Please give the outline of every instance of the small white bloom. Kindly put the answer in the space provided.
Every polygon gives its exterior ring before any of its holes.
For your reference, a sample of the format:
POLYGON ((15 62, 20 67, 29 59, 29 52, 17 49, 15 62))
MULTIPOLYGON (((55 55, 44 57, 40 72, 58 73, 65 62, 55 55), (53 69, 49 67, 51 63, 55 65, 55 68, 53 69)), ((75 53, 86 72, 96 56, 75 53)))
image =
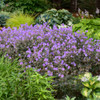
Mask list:
POLYGON ((76 16, 78 17, 79 15, 77 12, 76 16))
POLYGON ((88 81, 88 78, 87 77, 83 77, 81 80, 84 82, 88 81))
POLYGON ((90 17, 94 18, 92 14, 90 14, 90 17))
POLYGON ((87 13, 84 15, 87 17, 89 17, 89 14, 87 13))
POLYGON ((79 7, 78 9, 78 13, 81 13, 81 9, 79 7))
POLYGON ((99 14, 100 12, 98 8, 96 8, 96 14, 99 14))
POLYGON ((85 8, 85 14, 89 14, 89 13, 85 8))
POLYGON ((99 75, 97 80, 100 81, 100 77, 99 75))
POLYGON ((72 22, 70 21, 69 20, 68 25, 72 26, 72 22))
POLYGON ((81 14, 84 15, 84 14, 83 10, 81 14))
POLYGON ((67 28, 67 25, 61 24, 63 25, 59 25, 58 27, 59 29, 62 28, 67 28))

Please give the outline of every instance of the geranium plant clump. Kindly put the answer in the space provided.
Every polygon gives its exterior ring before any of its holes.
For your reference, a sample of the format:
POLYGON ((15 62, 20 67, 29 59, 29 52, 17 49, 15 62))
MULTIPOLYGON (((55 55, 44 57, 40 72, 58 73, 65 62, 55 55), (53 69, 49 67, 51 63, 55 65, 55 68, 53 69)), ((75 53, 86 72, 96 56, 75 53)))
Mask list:
POLYGON ((87 37, 83 34, 75 33, 74 35, 72 32, 72 27, 66 28, 60 28, 60 29, 55 26, 53 26, 53 29, 49 29, 51 28, 45 23, 42 25, 38 25, 38 24, 33 27, 34 26, 28 26, 27 24, 23 25, 18 29, 15 26, 12 30, 10 27, 6 29, 5 27, 1 32, 0 30, 0 52, 7 53, 6 57, 13 58, 19 57, 19 62, 22 67, 26 67, 27 68, 31 67, 39 69, 37 71, 41 73, 42 74, 46 73, 50 76, 54 76, 53 75, 63 79, 67 76, 70 75, 77 75, 83 72, 88 71, 99 65, 100 65, 100 40, 95 40, 93 43, 92 38, 88 40, 87 41, 87 37))

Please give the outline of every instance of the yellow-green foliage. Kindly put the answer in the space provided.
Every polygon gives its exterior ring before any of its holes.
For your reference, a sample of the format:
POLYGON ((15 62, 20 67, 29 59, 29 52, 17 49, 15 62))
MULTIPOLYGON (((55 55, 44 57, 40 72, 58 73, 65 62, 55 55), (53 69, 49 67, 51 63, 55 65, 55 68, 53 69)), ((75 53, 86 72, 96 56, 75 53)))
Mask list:
POLYGON ((21 24, 26 24, 27 23, 29 25, 34 24, 34 17, 30 16, 29 15, 20 13, 21 14, 16 14, 11 16, 11 18, 7 20, 6 25, 8 27, 12 27, 10 28, 15 27, 19 28, 21 24))

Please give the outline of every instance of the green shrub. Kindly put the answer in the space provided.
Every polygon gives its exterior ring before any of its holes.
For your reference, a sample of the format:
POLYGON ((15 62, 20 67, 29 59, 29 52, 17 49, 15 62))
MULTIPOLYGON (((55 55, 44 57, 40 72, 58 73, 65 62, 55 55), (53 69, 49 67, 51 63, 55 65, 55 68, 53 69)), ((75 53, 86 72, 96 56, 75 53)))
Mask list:
POLYGON ((8 27, 12 27, 10 28, 15 27, 19 28, 21 24, 26 24, 27 23, 29 25, 34 24, 34 17, 32 17, 26 14, 20 14, 22 13, 18 14, 16 16, 16 14, 11 16, 11 18, 7 20, 6 24, 7 26, 8 27))
POLYGON ((8 12, 2 12, 4 11, 0 12, 0 26, 2 26, 2 27, 6 25, 6 20, 9 19, 10 16, 8 12))
POLYGON ((81 34, 83 32, 89 37, 87 38, 100 39, 100 18, 96 18, 98 19, 82 19, 80 22, 80 23, 73 25, 73 32, 77 32, 76 31, 78 32, 79 30, 81 34))
POLYGON ((51 77, 47 77, 47 75, 42 76, 36 72, 35 72, 33 68, 29 68, 25 69, 19 66, 16 59, 15 61, 14 59, 14 62, 9 61, 11 60, 6 59, 3 57, 1 58, 0 59, 0 100, 54 100, 53 96, 52 96, 51 92, 53 92, 52 86, 51 85, 52 79, 51 77))
POLYGON ((36 23, 41 24, 45 23, 46 22, 52 27, 55 23, 57 26, 62 24, 62 23, 69 26, 72 26, 73 18, 72 14, 68 11, 64 9, 60 10, 53 9, 49 10, 48 10, 42 14, 38 17, 37 16, 36 23))
POLYGON ((5 7, 4 0, 0 0, 0 11, 5 7))
POLYGON ((42 12, 46 10, 50 7, 49 4, 51 3, 48 3, 48 0, 24 0, 24 3, 23 0, 7 0, 4 2, 8 3, 8 7, 6 7, 6 10, 12 12, 18 9, 21 9, 25 12, 23 13, 33 14, 33 12, 38 13, 42 12))

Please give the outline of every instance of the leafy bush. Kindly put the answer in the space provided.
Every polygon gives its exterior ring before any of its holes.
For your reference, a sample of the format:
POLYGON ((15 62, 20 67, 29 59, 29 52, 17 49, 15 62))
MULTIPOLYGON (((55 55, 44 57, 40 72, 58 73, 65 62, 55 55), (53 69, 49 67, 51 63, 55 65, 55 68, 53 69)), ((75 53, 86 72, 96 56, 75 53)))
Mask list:
POLYGON ((0 11, 5 7, 4 0, 0 0, 0 11))
POLYGON ((46 22, 51 26, 55 25, 53 24, 59 25, 63 24, 62 23, 66 25, 71 26, 72 24, 73 18, 72 14, 68 11, 64 9, 60 10, 53 9, 49 10, 46 11, 38 17, 37 16, 36 23, 41 24, 45 23, 46 22))
POLYGON ((33 14, 33 12, 38 13, 42 12, 46 10, 50 7, 48 0, 24 0, 24 3, 23 0, 16 0, 18 1, 14 0, 7 0, 4 2, 8 3, 8 7, 6 7, 6 10, 9 10, 11 12, 16 11, 14 10, 20 9, 24 11, 24 13, 33 14))
POLYGON ((0 30, 0 40, 2 44, 0 44, 0 52, 7 52, 6 58, 7 57, 14 58, 19 57, 19 61, 21 66, 28 68, 29 67, 37 68, 37 71, 43 75, 45 73, 46 73, 50 76, 56 76, 55 80, 52 84, 56 84, 60 94, 59 94, 60 96, 63 91, 66 95, 67 93, 65 92, 69 89, 67 88, 75 89, 75 88, 71 88, 74 87, 78 84, 76 81, 71 81, 72 78, 71 77, 75 75, 77 76, 78 75, 87 71, 92 71, 93 74, 99 74, 100 68, 100 40, 94 41, 91 39, 88 40, 86 36, 83 34, 76 33, 75 36, 72 32, 72 28, 71 27, 67 28, 62 28, 58 29, 55 25, 52 30, 47 24, 39 25, 38 24, 33 27, 31 24, 31 26, 25 25, 20 25, 22 26, 18 29, 16 28, 10 29, 12 28, 6 28, 8 29, 3 28, 1 32, 0 30), (70 79, 70 83, 69 81, 70 79))
POLYGON ((98 19, 82 19, 80 22, 80 23, 73 25, 73 30, 74 32, 78 32, 79 30, 79 33, 85 32, 84 33, 89 37, 87 38, 100 39, 100 18, 96 18, 98 19))
POLYGON ((82 83, 84 86, 84 87, 81 91, 82 95, 91 100, 98 100, 100 99, 100 76, 98 76, 92 77, 92 74, 90 73, 86 73, 82 76, 81 77, 82 83), (96 99, 96 98, 97 98, 98 99, 96 99))
POLYGON ((8 27, 12 27, 10 28, 15 27, 19 28, 21 24, 23 24, 27 23, 29 25, 34 24, 34 17, 28 16, 30 15, 19 13, 21 14, 17 14, 16 16, 16 14, 11 16, 11 18, 7 20, 6 25, 8 27))
POLYGON ((35 72, 33 68, 26 68, 28 69, 23 68, 20 66, 18 64, 17 60, 14 60, 14 62, 9 61, 11 60, 6 59, 3 57, 1 58, 0 59, 0 99, 3 100, 54 100, 53 96, 52 96, 51 92, 53 92, 52 85, 51 87, 52 77, 47 77, 47 75, 42 76, 36 72, 35 72))
POLYGON ((0 12, 0 26, 2 26, 2 27, 6 25, 6 20, 9 19, 10 15, 8 12, 2 12, 4 11, 0 12))

